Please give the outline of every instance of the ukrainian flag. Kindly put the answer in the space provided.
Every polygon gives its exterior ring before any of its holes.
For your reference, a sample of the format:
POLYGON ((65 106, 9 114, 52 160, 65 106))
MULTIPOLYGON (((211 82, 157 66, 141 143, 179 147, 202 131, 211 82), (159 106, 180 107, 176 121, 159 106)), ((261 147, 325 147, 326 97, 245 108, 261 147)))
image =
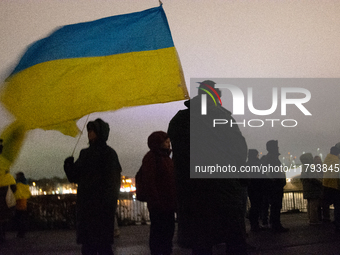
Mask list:
POLYGON ((34 43, 29 47, 12 73, 7 79, 1 94, 1 100, 4 105, 16 118, 16 122, 5 131, 3 156, 12 162, 15 156, 16 149, 6 147, 6 141, 20 146, 18 139, 23 140, 24 136, 22 130, 26 130, 38 128, 59 130, 65 134, 74 136, 78 134, 78 129, 74 121, 92 112, 114 110, 124 107, 167 102, 186 99, 188 95, 179 59, 172 38, 169 26, 163 8, 159 6, 145 11, 109 17, 90 22, 68 25, 57 30, 49 36, 34 43))

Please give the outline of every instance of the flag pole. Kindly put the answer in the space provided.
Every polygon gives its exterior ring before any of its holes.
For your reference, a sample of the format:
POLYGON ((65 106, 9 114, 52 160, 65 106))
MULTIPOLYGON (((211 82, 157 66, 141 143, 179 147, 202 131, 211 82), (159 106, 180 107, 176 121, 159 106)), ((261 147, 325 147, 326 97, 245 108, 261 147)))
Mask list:
POLYGON ((74 155, 74 153, 77 146, 79 142, 85 128, 87 123, 88 123, 88 121, 90 114, 88 114, 88 115, 85 122, 80 134, 74 148, 72 154, 72 158, 74 155))

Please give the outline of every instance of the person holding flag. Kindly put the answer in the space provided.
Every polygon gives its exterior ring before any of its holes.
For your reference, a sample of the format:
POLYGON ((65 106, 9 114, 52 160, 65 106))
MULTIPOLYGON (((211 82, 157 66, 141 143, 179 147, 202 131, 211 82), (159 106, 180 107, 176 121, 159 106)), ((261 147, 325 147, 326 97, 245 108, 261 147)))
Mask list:
POLYGON ((82 245, 82 254, 87 255, 98 254, 113 255, 112 246, 114 239, 114 229, 115 215, 121 180, 121 166, 116 151, 106 144, 108 138, 110 129, 108 124, 101 119, 97 119, 94 121, 90 121, 87 125, 89 144, 88 148, 81 150, 79 157, 74 163, 74 157, 68 157, 64 163, 64 169, 67 177, 70 182, 78 184, 76 209, 77 215, 77 243, 82 245))

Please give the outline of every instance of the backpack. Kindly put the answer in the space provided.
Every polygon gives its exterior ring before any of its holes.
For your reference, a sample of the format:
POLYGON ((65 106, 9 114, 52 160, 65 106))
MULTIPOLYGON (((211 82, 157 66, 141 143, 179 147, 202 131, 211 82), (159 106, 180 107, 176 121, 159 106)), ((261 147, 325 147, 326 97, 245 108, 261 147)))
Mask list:
POLYGON ((135 178, 136 192, 136 199, 142 202, 147 202, 147 186, 146 188, 147 183, 146 180, 143 179, 143 170, 142 166, 141 166, 136 174, 135 178))

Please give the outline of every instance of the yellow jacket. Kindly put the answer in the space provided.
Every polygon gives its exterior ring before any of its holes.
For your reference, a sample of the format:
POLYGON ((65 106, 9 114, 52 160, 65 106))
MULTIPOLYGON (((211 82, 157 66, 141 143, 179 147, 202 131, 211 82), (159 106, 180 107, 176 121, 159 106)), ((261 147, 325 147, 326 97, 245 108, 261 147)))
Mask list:
POLYGON ((340 163, 338 156, 332 154, 328 154, 325 159, 323 163, 327 165, 327 172, 326 170, 323 174, 323 186, 335 189, 339 189, 339 178, 340 174, 339 169, 339 161, 340 163))
POLYGON ((15 193, 14 193, 16 200, 23 199, 27 199, 31 197, 31 193, 29 189, 29 185, 21 183, 18 182, 17 185, 17 189, 15 193))

